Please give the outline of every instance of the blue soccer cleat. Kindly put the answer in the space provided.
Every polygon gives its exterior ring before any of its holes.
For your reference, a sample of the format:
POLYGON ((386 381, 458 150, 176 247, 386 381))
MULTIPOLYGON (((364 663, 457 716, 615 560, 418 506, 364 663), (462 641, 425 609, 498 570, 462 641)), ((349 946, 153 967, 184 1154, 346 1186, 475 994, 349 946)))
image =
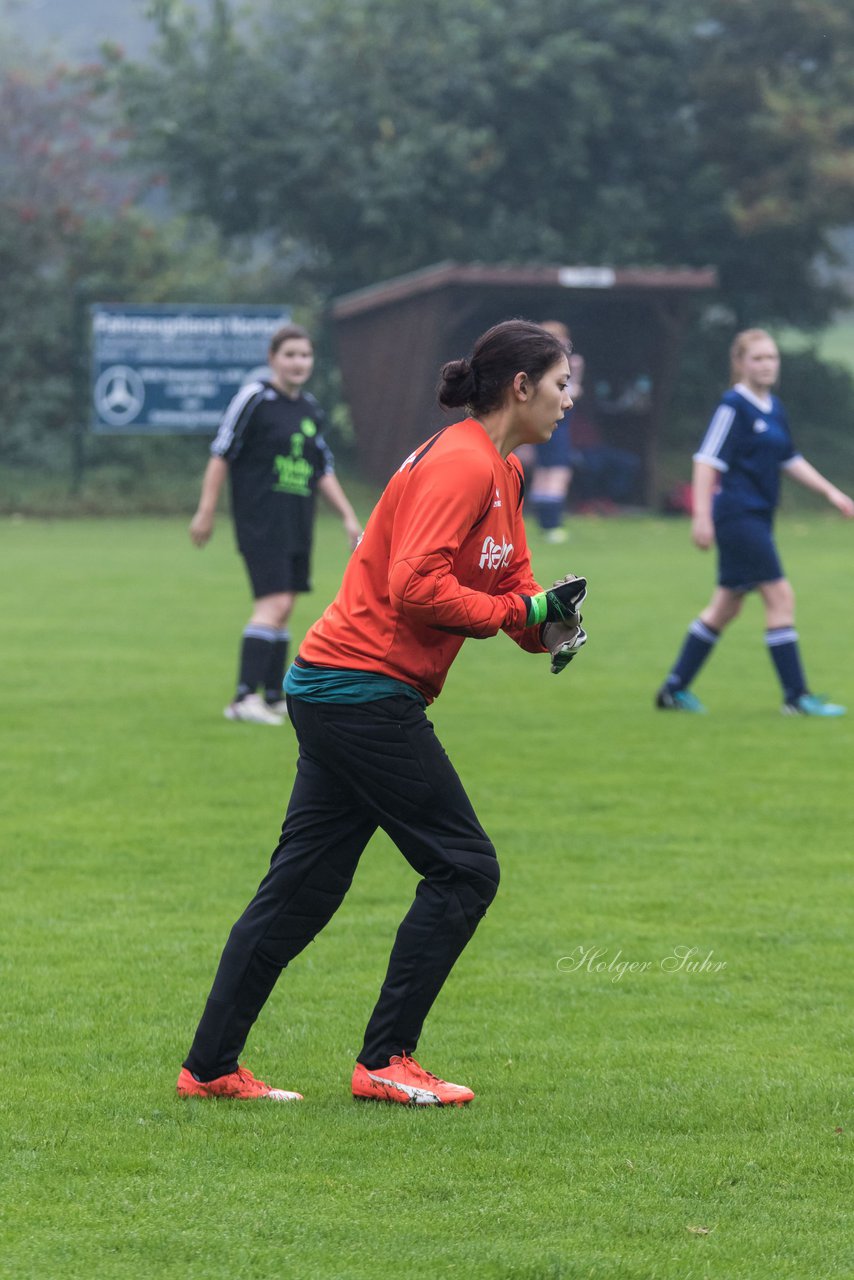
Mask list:
POLYGON ((823 696, 808 693, 804 693, 797 698, 784 703, 781 709, 783 715, 797 715, 830 718, 837 718, 843 716, 847 713, 847 707, 831 702, 823 696))
POLYGON ((684 711, 692 713, 706 713, 706 708, 689 689, 673 689, 665 684, 658 692, 656 696, 655 705, 658 709, 684 711))

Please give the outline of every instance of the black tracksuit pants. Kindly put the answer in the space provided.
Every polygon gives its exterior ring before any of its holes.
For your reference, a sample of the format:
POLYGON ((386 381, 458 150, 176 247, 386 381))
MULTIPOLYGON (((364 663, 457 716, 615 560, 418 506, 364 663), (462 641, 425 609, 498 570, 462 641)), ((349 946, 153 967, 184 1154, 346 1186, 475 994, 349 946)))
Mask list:
POLYGON ((322 703, 288 698, 291 718, 299 740, 297 774, 278 846, 256 895, 231 931, 186 1066, 204 1080, 234 1071, 251 1028, 282 971, 331 919, 349 889, 362 851, 378 827, 383 828, 421 877, 412 906, 398 929, 385 981, 367 1028, 359 1060, 371 1069, 386 1065, 390 1056, 415 1050, 425 1018, 450 971, 496 893, 499 879, 498 860, 454 769, 419 703, 404 695, 362 704, 322 703))

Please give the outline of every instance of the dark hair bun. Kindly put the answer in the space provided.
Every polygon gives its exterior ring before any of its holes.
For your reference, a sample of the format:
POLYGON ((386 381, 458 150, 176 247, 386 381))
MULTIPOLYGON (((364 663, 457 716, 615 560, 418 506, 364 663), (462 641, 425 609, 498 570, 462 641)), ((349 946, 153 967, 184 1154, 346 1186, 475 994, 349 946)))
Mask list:
POLYGON ((468 359, 449 360, 442 368, 437 393, 439 402, 445 409, 468 405, 473 401, 476 389, 476 380, 474 372, 468 359))
POLYGON ((540 326, 522 319, 502 321, 484 333, 476 342, 469 358, 449 361, 442 368, 437 393, 440 404, 447 410, 464 405, 472 415, 479 417, 501 407, 518 372, 524 373, 536 385, 548 368, 560 360, 566 361, 567 347, 563 341, 540 326))

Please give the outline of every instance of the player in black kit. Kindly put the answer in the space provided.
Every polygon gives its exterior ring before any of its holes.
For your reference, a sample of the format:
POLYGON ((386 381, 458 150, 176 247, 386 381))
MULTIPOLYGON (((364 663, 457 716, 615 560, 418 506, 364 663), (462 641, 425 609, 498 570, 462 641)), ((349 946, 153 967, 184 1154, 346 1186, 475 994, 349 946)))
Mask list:
POLYGON ((287 626, 297 595, 310 589, 309 579, 316 491, 320 492, 342 519, 352 549, 361 535, 360 523, 334 473, 334 459, 322 435, 324 415, 314 398, 302 389, 313 371, 313 348, 306 330, 291 324, 274 333, 269 350, 270 379, 245 384, 229 405, 211 449, 198 507, 190 526, 191 540, 202 548, 212 535, 217 502, 227 473, 230 478, 234 524, 238 548, 245 561, 254 597, 253 611, 242 636, 238 681, 234 699, 223 712, 228 719, 275 725, 283 723, 286 710, 281 688, 290 637, 287 626))

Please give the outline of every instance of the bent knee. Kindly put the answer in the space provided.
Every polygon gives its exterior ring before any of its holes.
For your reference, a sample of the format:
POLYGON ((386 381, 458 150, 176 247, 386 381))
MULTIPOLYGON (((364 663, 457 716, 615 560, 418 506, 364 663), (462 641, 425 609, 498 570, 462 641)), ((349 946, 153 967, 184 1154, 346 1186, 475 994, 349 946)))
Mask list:
POLYGON ((458 892, 466 915, 475 920, 480 919, 496 896, 500 880, 500 868, 494 848, 491 844, 479 856, 476 862, 459 869, 458 884, 458 892))
POLYGON ((497 857, 493 851, 492 859, 486 863, 482 877, 482 886, 481 891, 488 905, 493 901, 497 893, 500 881, 500 868, 497 857))

